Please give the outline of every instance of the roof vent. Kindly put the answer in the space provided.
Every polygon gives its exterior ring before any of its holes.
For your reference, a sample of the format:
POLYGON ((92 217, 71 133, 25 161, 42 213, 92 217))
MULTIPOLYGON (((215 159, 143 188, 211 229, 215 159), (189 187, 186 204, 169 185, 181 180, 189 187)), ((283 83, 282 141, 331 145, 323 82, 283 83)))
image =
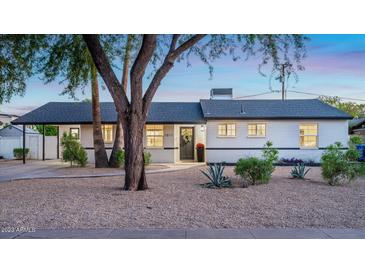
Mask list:
POLYGON ((211 89, 210 94, 210 99, 216 99, 231 100, 233 97, 233 89, 231 88, 214 88, 216 89, 211 89))
POLYGON ((244 115, 242 114, 246 114, 246 112, 244 110, 243 104, 242 105, 241 103, 240 114, 244 115))

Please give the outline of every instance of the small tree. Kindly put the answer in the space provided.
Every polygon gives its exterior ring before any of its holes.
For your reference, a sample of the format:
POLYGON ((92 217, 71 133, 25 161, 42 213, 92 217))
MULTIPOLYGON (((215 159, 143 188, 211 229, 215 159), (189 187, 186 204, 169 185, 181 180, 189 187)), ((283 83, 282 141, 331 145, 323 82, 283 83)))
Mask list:
POLYGON ((77 140, 70 134, 64 133, 61 142, 61 144, 63 148, 62 157, 63 161, 67 162, 71 162, 70 163, 72 167, 74 162, 78 165, 84 167, 87 163, 87 154, 85 150, 77 140))

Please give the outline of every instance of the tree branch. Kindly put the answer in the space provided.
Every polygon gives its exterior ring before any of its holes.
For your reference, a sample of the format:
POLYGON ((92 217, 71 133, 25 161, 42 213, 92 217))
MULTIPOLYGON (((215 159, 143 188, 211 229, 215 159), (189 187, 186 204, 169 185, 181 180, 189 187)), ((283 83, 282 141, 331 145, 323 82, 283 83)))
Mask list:
POLYGON ((132 66, 130 74, 131 84, 131 100, 132 108, 136 109, 140 107, 142 113, 142 79, 144 75, 147 66, 153 55, 154 51, 156 47, 156 35, 144 35, 141 47, 137 56, 132 66))
POLYGON ((162 80, 170 70, 172 68, 175 61, 184 51, 190 48, 203 38, 206 35, 195 35, 186 41, 177 48, 175 49, 176 45, 179 35, 174 35, 171 42, 169 51, 165 58, 163 63, 160 67, 156 72, 152 80, 149 85, 143 98, 143 111, 144 117, 147 117, 149 107, 154 95, 155 95, 156 91, 162 80))
POLYGON ((83 35, 83 38, 88 48, 94 63, 99 73, 103 79, 115 103, 117 111, 121 116, 123 120, 126 118, 126 113, 129 107, 129 102, 127 97, 112 68, 106 55, 101 45, 97 35, 83 35))

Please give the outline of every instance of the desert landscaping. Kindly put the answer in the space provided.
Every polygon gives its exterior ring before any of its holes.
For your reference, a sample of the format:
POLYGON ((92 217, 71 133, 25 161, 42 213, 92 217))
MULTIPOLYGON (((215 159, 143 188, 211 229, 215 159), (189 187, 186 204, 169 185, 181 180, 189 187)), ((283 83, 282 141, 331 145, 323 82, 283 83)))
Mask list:
POLYGON ((38 229, 47 228, 131 228, 135 229, 150 228, 287 228, 365 228, 365 180, 361 178, 347 185, 330 186, 322 180, 319 167, 312 167, 305 180, 290 179, 290 167, 277 167, 269 184, 252 185, 242 189, 240 179, 234 175, 233 167, 226 167, 225 174, 231 177, 233 182, 233 188, 211 189, 200 186, 207 181, 201 172, 204 167, 193 167, 185 170, 147 174, 149 189, 141 192, 122 191, 123 177, 64 179, 45 179, 17 181, 0 184, 0 228, 20 226, 38 229))

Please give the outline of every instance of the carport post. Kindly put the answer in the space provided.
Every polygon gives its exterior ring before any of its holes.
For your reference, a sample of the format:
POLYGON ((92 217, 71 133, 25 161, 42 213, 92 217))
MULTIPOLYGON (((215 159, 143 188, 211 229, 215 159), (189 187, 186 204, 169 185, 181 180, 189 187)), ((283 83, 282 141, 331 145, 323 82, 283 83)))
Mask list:
POLYGON ((43 123, 43 130, 42 128, 43 133, 43 137, 42 148, 42 160, 45 161, 45 126, 43 123))
POLYGON ((57 128, 57 159, 61 158, 59 156, 59 125, 57 128))
POLYGON ((26 137, 25 132, 25 124, 23 124, 23 156, 22 154, 23 158, 23 164, 25 164, 25 155, 26 157, 25 150, 25 139, 26 141, 25 135, 26 137))

